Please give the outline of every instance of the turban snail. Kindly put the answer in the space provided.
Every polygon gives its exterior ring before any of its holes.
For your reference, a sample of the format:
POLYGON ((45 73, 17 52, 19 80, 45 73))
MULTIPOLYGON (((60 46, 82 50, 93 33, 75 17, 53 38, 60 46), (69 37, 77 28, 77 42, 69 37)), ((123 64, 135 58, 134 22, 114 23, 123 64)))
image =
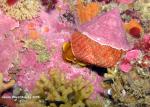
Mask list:
POLYGON ((82 25, 79 25, 78 27, 78 31, 73 33, 71 37, 70 46, 70 51, 68 48, 68 52, 65 52, 67 49, 64 50, 65 54, 64 56, 67 56, 70 52, 70 59, 74 56, 73 60, 78 60, 78 62, 80 61, 84 63, 89 64, 95 65, 101 67, 111 67, 115 65, 119 60, 120 59, 123 52, 124 51, 129 49, 129 45, 126 38, 124 28, 123 30, 123 25, 120 17, 120 13, 118 9, 114 9, 108 12, 94 18, 90 21, 82 25))

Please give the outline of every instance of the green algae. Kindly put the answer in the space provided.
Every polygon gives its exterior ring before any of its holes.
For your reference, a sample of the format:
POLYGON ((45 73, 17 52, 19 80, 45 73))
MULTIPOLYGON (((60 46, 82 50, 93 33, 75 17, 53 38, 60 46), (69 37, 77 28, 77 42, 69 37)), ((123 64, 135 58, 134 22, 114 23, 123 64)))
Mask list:
POLYGON ((37 54, 37 61, 41 62, 45 62, 49 61, 50 57, 50 53, 49 53, 43 40, 39 39, 37 40, 29 40, 25 41, 24 47, 27 48, 35 50, 35 51, 37 54))

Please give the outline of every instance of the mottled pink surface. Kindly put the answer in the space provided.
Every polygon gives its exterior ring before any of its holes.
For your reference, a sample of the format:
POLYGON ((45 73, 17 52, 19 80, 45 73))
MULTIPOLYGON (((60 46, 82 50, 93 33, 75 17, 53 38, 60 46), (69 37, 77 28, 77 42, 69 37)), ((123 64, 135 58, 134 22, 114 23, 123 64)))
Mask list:
POLYGON ((123 62, 119 65, 120 70, 124 72, 128 72, 132 69, 132 65, 128 62, 125 61, 123 62))
POLYGON ((132 51, 128 51, 126 54, 125 58, 129 61, 138 60, 138 58, 140 58, 141 51, 139 50, 130 50, 132 51))
POLYGON ((59 68, 63 71, 61 72, 65 72, 67 77, 70 78, 74 78, 78 75, 82 75, 91 81, 95 87, 95 89, 94 93, 98 92, 102 92, 102 88, 99 87, 99 82, 103 79, 94 73, 90 73, 92 72, 87 68, 84 68, 76 67, 71 64, 64 61, 62 57, 62 44, 70 39, 71 32, 73 32, 73 29, 71 29, 69 24, 65 24, 60 22, 59 20, 59 16, 58 11, 53 11, 49 14, 45 12, 42 11, 39 18, 34 20, 29 21, 25 21, 20 24, 20 26, 19 30, 23 32, 24 36, 22 37, 28 38, 28 35, 29 31, 27 25, 32 22, 33 23, 37 26, 35 28, 41 35, 39 36, 45 40, 46 46, 48 49, 51 55, 50 61, 43 63, 38 63, 36 60, 36 55, 35 51, 31 50, 19 54, 21 60, 20 67, 21 65, 21 70, 18 74, 17 79, 17 83, 21 86, 30 91, 34 88, 36 80, 37 81, 43 72, 45 74, 47 75, 51 68, 59 68), (43 30, 42 30, 44 26, 47 26, 49 28, 49 32, 43 32, 43 30))
MULTIPOLYGON (((57 11, 55 11, 50 14, 46 13, 47 12, 42 11, 39 18, 29 21, 25 21, 20 24, 20 31, 22 31, 24 36, 22 37, 27 38, 28 38, 29 34, 28 24, 30 23, 34 23, 35 25, 35 30, 39 32, 40 34, 40 38, 43 38, 45 42, 46 46, 49 51, 51 55, 51 57, 50 61, 43 63, 37 62, 36 57, 36 52, 33 50, 29 50, 20 54, 21 64, 20 63, 21 69, 21 70, 18 74, 17 81, 19 85, 30 91, 34 88, 35 84, 35 82, 39 79, 41 74, 44 73, 47 75, 48 72, 51 67, 53 67, 57 66, 55 62, 57 61, 58 63, 60 60, 61 59, 55 59, 58 58, 57 56, 55 57, 55 50, 57 51, 62 45, 62 44, 64 41, 64 35, 60 35, 59 32, 56 31, 55 24, 59 23, 58 22, 58 15, 59 15, 57 11), (43 32, 42 28, 45 27, 45 26, 49 28, 49 32, 43 32), (54 51, 52 54, 51 51, 54 50, 54 51), (54 61, 53 62, 53 58, 55 58, 54 61)), ((58 52, 56 53, 61 54, 60 52, 58 53, 58 52)))
POLYGON ((8 35, 8 37, 5 37, 1 35, 2 39, 1 41, 0 39, 0 73, 1 71, 4 75, 4 80, 8 80, 11 78, 8 76, 8 72, 7 72, 9 68, 15 59, 17 54, 17 45, 16 45, 14 40, 12 36, 13 35, 8 35))
POLYGON ((134 63, 139 60, 141 55, 142 55, 141 51, 136 49, 135 49, 128 51, 125 56, 123 60, 122 61, 119 66, 120 70, 124 72, 128 72, 132 69, 133 65, 133 63, 134 63))
POLYGON ((127 52, 123 59, 119 65, 119 68, 122 69, 120 70, 124 72, 128 72, 134 67, 136 66, 134 65, 145 68, 146 67, 150 67, 150 53, 149 55, 150 51, 150 36, 148 35, 144 35, 144 37, 138 40, 134 45, 133 49, 128 51, 127 52))
POLYGON ((91 21, 87 23, 80 26, 79 27, 79 31, 80 31, 84 34, 86 35, 93 40, 101 44, 110 46, 114 48, 120 49, 127 50, 129 49, 129 45, 126 38, 125 31, 124 32, 122 21, 120 17, 120 13, 118 9, 116 8, 108 12, 103 14, 103 15, 98 16, 91 21))
POLYGON ((14 20, 9 18, 1 12, 0 13, 0 44, 0 62, 1 66, 0 67, 0 72, 4 73, 5 80, 9 80, 10 78, 8 72, 8 70, 14 65, 12 64, 17 57, 18 59, 18 66, 20 70, 17 74, 16 76, 17 84, 27 90, 31 91, 34 87, 36 82, 40 77, 43 73, 47 75, 51 68, 58 68, 62 70, 62 72, 65 72, 68 79, 75 78, 79 75, 82 75, 93 83, 95 89, 94 94, 98 92, 103 92, 102 88, 99 87, 99 83, 101 82, 102 78, 94 73, 92 73, 90 69, 84 67, 82 68, 73 65, 64 61, 62 57, 62 47, 63 43, 69 40, 70 38, 71 33, 74 31, 71 24, 67 23, 68 22, 62 23, 60 20, 60 14, 64 14, 62 13, 66 11, 64 10, 69 8, 66 5, 59 1, 57 5, 63 9, 60 13, 56 10, 50 11, 50 13, 47 13, 41 10, 40 17, 32 20, 24 21, 20 22, 20 24, 14 20), (42 63, 37 61, 36 57, 37 53, 32 49, 26 49, 22 47, 24 43, 19 41, 30 39, 29 38, 29 33, 28 24, 30 23, 34 23, 35 25, 35 30, 40 34, 40 38, 42 38, 43 39, 50 54, 50 60, 46 62, 42 63), (48 32, 44 32, 44 27, 48 27, 49 31, 48 32), (8 37, 3 35, 1 35, 5 33, 8 33, 8 37), (14 30, 12 29, 17 28, 14 30))
POLYGON ((9 30, 13 30, 14 28, 19 27, 19 22, 14 20, 14 19, 11 18, 3 14, 3 13, 0 9, 0 35, 7 33, 9 30))

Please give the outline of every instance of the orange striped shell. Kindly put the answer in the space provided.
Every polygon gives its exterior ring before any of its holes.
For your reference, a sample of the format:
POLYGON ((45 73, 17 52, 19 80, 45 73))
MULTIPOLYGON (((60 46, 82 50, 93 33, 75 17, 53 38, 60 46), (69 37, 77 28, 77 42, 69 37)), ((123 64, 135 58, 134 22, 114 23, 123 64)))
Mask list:
POLYGON ((85 63, 91 64, 94 65, 101 67, 111 67, 115 65, 119 60, 120 59, 122 54, 122 50, 119 50, 106 45, 102 45, 92 40, 85 35, 84 35, 79 32, 75 32, 72 36, 71 41, 71 48, 74 55, 77 59, 85 63))

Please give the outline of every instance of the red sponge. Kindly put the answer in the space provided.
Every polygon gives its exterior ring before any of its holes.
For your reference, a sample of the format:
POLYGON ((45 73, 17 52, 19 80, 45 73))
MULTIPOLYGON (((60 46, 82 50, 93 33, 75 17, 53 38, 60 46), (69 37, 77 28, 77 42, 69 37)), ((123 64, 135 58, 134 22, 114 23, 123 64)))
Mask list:
POLYGON ((136 38, 140 38, 140 29, 136 27, 132 27, 134 28, 131 28, 129 32, 132 36, 136 38))
POLYGON ((7 0, 7 4, 10 6, 14 5, 18 0, 7 0))

